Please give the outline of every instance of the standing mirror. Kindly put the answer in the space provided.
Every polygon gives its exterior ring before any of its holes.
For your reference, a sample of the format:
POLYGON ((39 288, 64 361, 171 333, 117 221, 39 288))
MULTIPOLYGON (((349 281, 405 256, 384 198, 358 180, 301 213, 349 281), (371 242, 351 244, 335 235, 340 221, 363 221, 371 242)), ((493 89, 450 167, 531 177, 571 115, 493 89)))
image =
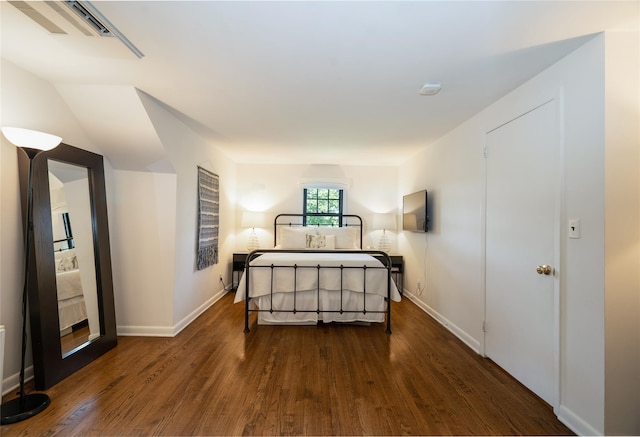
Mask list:
MULTIPOLYGON (((103 161, 102 156, 64 144, 52 150, 40 153, 33 161, 33 232, 32 255, 29 267, 29 284, 28 289, 35 385, 37 390, 45 390, 76 371, 115 346, 117 342, 106 203, 103 161)), ((21 157, 21 180, 25 182, 28 175, 28 162, 21 157)), ((27 196, 23 191, 23 202, 27 196)))

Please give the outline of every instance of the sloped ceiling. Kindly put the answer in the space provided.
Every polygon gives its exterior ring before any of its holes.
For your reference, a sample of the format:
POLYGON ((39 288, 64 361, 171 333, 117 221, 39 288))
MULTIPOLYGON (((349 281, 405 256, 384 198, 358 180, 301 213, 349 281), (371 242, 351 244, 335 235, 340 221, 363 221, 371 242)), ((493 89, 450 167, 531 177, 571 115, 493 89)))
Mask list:
MULTIPOLYGON (((638 30, 639 2, 437 1, 301 1, 281 2, 259 1, 96 1, 91 3, 146 56, 139 59, 116 40, 84 36, 70 28, 67 35, 52 35, 7 2, 2 2, 2 56, 56 85, 92 137, 117 165, 147 166, 162 159, 161 147, 135 96, 135 88, 153 97, 236 161, 320 164, 397 164, 409 158, 419 148, 430 143, 587 41, 596 33, 607 30, 638 30), (418 90, 429 81, 442 82, 442 91, 434 97, 418 96, 418 90)), ((58 25, 69 27, 61 18, 58 25)))
POLYGON ((57 89, 100 150, 108 151, 110 162, 115 168, 125 170, 148 170, 158 172, 173 172, 173 167, 167 162, 164 148, 146 112, 135 88, 131 86, 117 85, 58 84, 57 89))

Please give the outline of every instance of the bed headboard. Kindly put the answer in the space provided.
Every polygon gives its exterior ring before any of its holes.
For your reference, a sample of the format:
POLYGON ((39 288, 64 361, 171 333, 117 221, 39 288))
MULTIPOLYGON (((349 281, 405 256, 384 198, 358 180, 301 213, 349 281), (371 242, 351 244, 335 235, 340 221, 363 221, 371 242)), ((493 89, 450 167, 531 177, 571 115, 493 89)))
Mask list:
MULTIPOLYGON (((285 227, 294 227, 301 228, 305 226, 303 223, 304 214, 278 214, 274 220, 274 246, 278 245, 279 230, 285 227)), ((363 231, 362 218, 357 215, 345 214, 341 216, 341 221, 340 226, 333 226, 337 228, 355 228, 357 232, 358 244, 358 248, 362 249, 363 231)), ((311 228, 323 229, 331 226, 325 225, 306 225, 306 227, 311 228)))

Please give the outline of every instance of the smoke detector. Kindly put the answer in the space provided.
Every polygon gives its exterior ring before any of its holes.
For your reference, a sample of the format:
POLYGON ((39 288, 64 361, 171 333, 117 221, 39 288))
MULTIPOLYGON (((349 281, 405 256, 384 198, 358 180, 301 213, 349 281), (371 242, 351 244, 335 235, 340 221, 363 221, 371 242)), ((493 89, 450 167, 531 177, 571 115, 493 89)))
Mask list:
POLYGON ((437 94, 441 89, 441 84, 439 83, 427 83, 419 90, 418 94, 420 95, 427 96, 432 96, 437 94))

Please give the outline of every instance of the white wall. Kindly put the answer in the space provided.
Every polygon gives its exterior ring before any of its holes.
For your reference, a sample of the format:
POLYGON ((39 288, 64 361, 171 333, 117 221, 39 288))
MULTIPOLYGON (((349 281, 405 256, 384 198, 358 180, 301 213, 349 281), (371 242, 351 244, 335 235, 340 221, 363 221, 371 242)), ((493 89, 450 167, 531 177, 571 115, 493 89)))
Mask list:
POLYGON ((110 236, 112 249, 112 263, 116 319, 119 335, 130 335, 169 336, 173 335, 173 297, 175 240, 176 230, 176 175, 172 174, 126 171, 118 170, 113 172, 111 198, 109 214, 110 236))
MULTIPOLYGON (((214 146, 210 144, 179 120, 158 102, 143 93, 138 93, 167 153, 168 158, 176 173, 175 198, 175 251, 173 259, 173 331, 178 332, 222 295, 223 287, 219 278, 221 274, 226 285, 231 283, 231 260, 234 244, 234 233, 236 164, 214 146), (220 198, 219 263, 200 271, 196 271, 197 223, 197 165, 217 174, 220 178, 220 198)), ((153 290, 146 290, 151 296, 153 290)))
POLYGON ((484 164, 482 155, 485 131, 533 107, 547 96, 560 95, 563 102, 564 165, 562 223, 569 218, 581 218, 582 238, 568 241, 565 230, 561 228, 560 393, 557 415, 576 431, 583 434, 619 432, 631 434, 639 433, 637 410, 640 379, 638 375, 640 360, 638 356, 640 324, 638 298, 639 282, 638 201, 638 97, 637 43, 621 51, 617 33, 598 36, 565 58, 457 128, 403 165, 399 174, 399 187, 402 194, 426 187, 432 197, 432 231, 425 235, 403 233, 399 238, 400 248, 406 259, 405 286, 416 302, 439 319, 472 347, 483 351, 482 323, 484 319, 483 210, 484 164), (605 318, 605 300, 618 305, 605 318), (426 290, 419 292, 414 284, 426 277, 426 290), (627 65, 620 64, 620 59, 627 59, 627 65))
POLYGON ((440 141, 412 158, 399 170, 399 193, 403 195, 422 189, 428 189, 429 230, 426 234, 403 232, 399 237, 400 251, 405 260, 404 289, 414 296, 415 302, 449 328, 472 348, 478 352, 482 335, 483 307, 483 284, 481 227, 483 162, 482 153, 483 142, 482 125, 477 119, 473 119, 453 131, 440 141))
MULTIPOLYGON (((389 166, 370 167, 366 166, 332 165, 280 165, 238 164, 237 169, 238 186, 237 199, 238 206, 235 221, 238 236, 235 246, 235 251, 245 251, 250 230, 241 228, 242 211, 265 211, 265 228, 256 230, 262 248, 273 247, 273 220, 278 213, 302 213, 302 200, 303 184, 313 181, 339 182, 346 183, 344 213, 360 215, 363 220, 363 247, 373 247, 378 245, 380 231, 372 230, 371 225, 374 213, 399 212, 398 206, 400 201, 397 194, 397 168, 389 166)), ((390 252, 396 252, 396 232, 386 232, 392 243, 390 252)))

